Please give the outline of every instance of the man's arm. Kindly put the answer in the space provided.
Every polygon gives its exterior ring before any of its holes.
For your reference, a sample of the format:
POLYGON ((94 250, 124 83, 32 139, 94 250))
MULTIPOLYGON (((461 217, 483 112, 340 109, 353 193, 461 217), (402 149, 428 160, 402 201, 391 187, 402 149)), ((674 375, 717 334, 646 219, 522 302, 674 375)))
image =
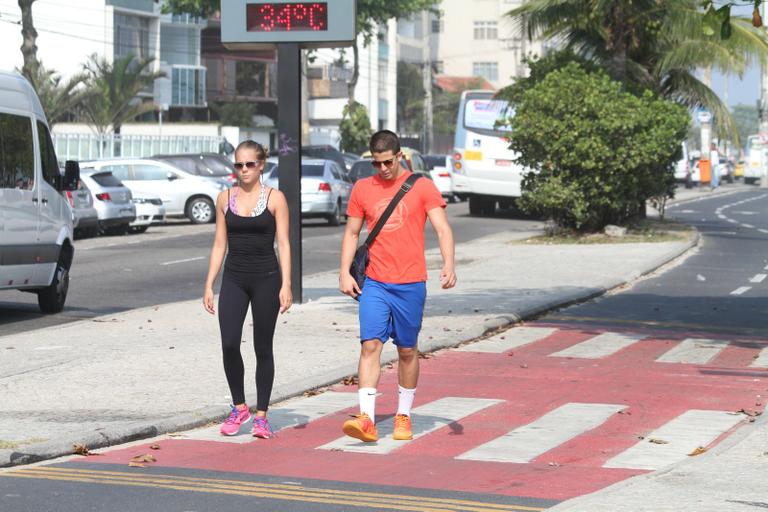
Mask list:
POLYGON ((359 244, 359 235, 362 229, 364 219, 356 217, 348 217, 342 242, 341 249, 339 279, 339 288, 341 292, 354 298, 362 293, 354 278, 349 271, 351 265, 357 248, 359 244))
POLYGON ((428 210, 427 215, 438 237, 439 246, 443 261, 443 267, 440 274, 440 281, 443 289, 451 288, 455 286, 457 279, 455 271, 455 248, 452 230, 449 224, 446 212, 443 207, 436 207, 428 210))

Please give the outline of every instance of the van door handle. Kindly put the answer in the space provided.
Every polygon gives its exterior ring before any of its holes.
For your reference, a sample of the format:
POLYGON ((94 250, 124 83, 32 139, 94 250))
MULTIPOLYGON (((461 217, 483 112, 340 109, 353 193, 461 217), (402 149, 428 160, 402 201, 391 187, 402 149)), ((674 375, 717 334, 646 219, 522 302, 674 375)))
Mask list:
POLYGON ((48 202, 47 198, 43 198, 41 202, 43 203, 41 204, 47 205, 48 203, 48 202))
POLYGON ((32 202, 34 203, 38 203, 38 199, 36 198, 32 198, 32 202))

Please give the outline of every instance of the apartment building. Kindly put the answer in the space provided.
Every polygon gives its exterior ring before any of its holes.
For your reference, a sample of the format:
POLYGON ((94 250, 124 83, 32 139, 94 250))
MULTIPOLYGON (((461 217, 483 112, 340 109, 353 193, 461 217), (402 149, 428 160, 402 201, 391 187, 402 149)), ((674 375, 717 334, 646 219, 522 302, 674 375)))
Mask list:
MULTIPOLYGON (((142 101, 152 101, 162 108, 172 112, 192 108, 203 108, 207 105, 206 82, 206 69, 201 62, 200 51, 201 31, 206 26, 206 21, 185 15, 160 14, 161 3, 150 0, 79 0, 74 4, 69 0, 37 0, 33 5, 33 19, 37 33, 38 58, 48 69, 53 69, 66 78, 82 71, 83 65, 93 53, 111 62, 130 53, 142 58, 153 57, 154 70, 163 70, 167 76, 156 81, 154 88, 141 92, 142 101)), ((0 0, 0 45, 7 50, 0 52, 0 69, 22 68, 23 63, 22 53, 18 49, 21 45, 21 12, 16 0, 0 0)))
POLYGON ((505 14, 514 8, 519 7, 525 0, 443 0, 439 6, 440 17, 433 20, 431 24, 433 35, 437 40, 436 48, 437 52, 434 65, 438 74, 456 77, 467 77, 474 76, 484 78, 497 89, 508 85, 527 72, 522 59, 527 55, 542 55, 546 48, 541 41, 529 41, 521 29, 514 24, 505 14))

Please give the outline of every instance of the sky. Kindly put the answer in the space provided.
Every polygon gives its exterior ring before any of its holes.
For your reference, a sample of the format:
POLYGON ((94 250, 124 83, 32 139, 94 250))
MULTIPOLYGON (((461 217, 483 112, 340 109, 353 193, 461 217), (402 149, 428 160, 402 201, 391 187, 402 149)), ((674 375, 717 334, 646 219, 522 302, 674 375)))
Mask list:
MULTIPOLYGON (((713 71, 712 87, 719 97, 731 107, 740 104, 755 105, 760 93, 760 65, 756 63, 749 67, 741 78, 735 75, 724 76, 723 74, 713 71)), ((732 15, 736 15, 751 18, 752 6, 735 6, 732 10, 732 15)))

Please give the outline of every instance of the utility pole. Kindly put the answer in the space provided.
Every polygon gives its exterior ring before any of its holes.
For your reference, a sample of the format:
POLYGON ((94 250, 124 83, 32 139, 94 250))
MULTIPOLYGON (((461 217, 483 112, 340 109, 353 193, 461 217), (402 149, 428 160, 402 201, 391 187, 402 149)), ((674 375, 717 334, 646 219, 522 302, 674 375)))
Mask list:
POLYGON ((425 94, 423 122, 424 126, 423 135, 422 149, 425 154, 430 153, 433 147, 433 109, 432 86, 431 48, 430 41, 431 32, 429 11, 422 11, 422 62, 423 66, 422 70, 423 84, 425 94))
MULTIPOLYGON (((701 144, 700 167, 703 161, 709 162, 710 170, 710 182, 711 184, 713 174, 716 170, 717 162, 710 162, 710 149, 712 125, 711 116, 706 117, 708 118, 700 119, 701 129, 701 144)), ((712 84, 712 71, 711 66, 707 66, 704 70, 704 75, 703 80, 705 85, 710 88, 712 84)))
MULTIPOLYGON (((758 101, 759 125, 759 137, 761 144, 759 145, 761 153, 760 159, 762 174, 760 181, 761 188, 768 188, 768 158, 765 147, 768 140, 768 67, 762 59, 761 64, 760 97, 758 101)), ((761 6, 763 19, 768 13, 768 9, 765 2, 761 6)))

